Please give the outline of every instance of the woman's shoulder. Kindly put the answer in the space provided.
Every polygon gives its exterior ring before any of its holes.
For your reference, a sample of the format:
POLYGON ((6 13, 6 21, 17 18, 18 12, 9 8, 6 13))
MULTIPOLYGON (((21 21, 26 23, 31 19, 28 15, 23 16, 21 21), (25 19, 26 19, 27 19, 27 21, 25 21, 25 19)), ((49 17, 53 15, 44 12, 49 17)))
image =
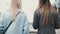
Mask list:
POLYGON ((26 13, 25 13, 22 11, 21 10, 17 16, 18 20, 20 17, 21 19, 26 17, 27 16, 26 13))
POLYGON ((34 13, 36 15, 40 15, 40 10, 38 9, 36 9, 34 13))
POLYGON ((6 10, 2 13, 5 14, 9 14, 11 12, 8 10, 6 10))
POLYGON ((39 12, 38 8, 37 10, 36 8, 35 13, 37 13, 38 15, 39 12))
POLYGON ((10 11, 8 10, 4 11, 3 14, 4 18, 6 16, 7 17, 11 16, 10 13, 10 11))
POLYGON ((22 11, 20 11, 19 14, 19 16, 25 16, 27 14, 22 11))

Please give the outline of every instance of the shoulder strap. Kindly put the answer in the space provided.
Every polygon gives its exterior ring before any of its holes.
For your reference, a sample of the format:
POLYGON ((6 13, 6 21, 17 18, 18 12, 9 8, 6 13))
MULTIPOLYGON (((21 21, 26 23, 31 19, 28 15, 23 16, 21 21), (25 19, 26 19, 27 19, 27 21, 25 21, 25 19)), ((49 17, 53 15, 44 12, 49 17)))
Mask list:
MULTIPOLYGON (((4 30, 3 34, 5 34, 5 33, 10 26, 14 20, 13 19, 5 30, 4 30)), ((19 11, 16 16, 17 17, 20 13, 19 11)))

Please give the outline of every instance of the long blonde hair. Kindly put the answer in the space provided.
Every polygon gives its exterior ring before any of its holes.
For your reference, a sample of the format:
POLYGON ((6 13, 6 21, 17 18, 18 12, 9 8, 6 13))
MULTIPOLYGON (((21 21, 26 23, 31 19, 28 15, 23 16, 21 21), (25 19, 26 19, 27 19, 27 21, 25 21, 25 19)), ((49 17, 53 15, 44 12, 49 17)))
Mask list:
MULTIPOLYGON (((40 10, 40 14, 42 15, 41 19, 42 19, 42 24, 47 24, 48 22, 48 14, 50 13, 52 15, 55 15, 55 10, 51 5, 49 0, 39 0, 39 5, 38 9, 40 10), (44 18, 42 18, 42 17, 43 17, 44 18)), ((52 23, 53 21, 53 16, 52 17, 52 23)), ((39 21, 41 22, 41 20, 39 21)))
POLYGON ((10 6, 11 10, 12 19, 13 21, 16 17, 16 13, 19 8, 20 11, 21 7, 21 0, 12 0, 11 4, 11 8, 10 6))

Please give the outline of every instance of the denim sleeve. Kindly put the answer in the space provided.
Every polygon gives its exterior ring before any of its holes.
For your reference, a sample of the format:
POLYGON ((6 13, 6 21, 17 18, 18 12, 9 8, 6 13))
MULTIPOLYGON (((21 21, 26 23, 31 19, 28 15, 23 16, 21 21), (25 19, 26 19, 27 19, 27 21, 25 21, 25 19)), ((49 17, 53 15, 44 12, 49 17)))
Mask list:
POLYGON ((2 34, 4 31, 4 25, 0 24, 0 34, 2 34))
POLYGON ((3 24, 4 20, 3 22, 3 16, 1 16, 0 19, 0 34, 2 34, 4 31, 4 22, 3 24))
POLYGON ((0 34, 4 33, 5 29, 6 29, 10 22, 11 21, 9 12, 4 12, 1 20, 0 21, 0 34))
POLYGON ((29 26, 27 17, 26 14, 24 18, 23 29, 23 34, 29 34, 29 26))

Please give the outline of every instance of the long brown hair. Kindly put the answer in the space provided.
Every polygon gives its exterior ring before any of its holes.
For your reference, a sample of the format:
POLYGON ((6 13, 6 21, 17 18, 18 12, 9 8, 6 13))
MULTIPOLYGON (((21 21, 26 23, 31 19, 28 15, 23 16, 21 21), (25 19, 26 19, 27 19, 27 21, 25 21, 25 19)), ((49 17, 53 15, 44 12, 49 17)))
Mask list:
MULTIPOLYGON (((39 0, 39 7, 38 8, 40 10, 40 14, 43 16, 41 17, 43 20, 42 20, 42 24, 47 24, 48 21, 48 14, 51 13, 51 15, 54 15, 55 11, 54 8, 51 5, 49 0, 39 0), (43 17, 43 18, 42 17, 43 17)), ((52 16, 52 22, 53 22, 53 16, 52 16)), ((41 20, 40 20, 41 21, 41 20)))
POLYGON ((14 20, 16 16, 16 13, 19 8, 20 11, 21 7, 21 0, 12 0, 10 9, 11 9, 12 20, 14 20))

